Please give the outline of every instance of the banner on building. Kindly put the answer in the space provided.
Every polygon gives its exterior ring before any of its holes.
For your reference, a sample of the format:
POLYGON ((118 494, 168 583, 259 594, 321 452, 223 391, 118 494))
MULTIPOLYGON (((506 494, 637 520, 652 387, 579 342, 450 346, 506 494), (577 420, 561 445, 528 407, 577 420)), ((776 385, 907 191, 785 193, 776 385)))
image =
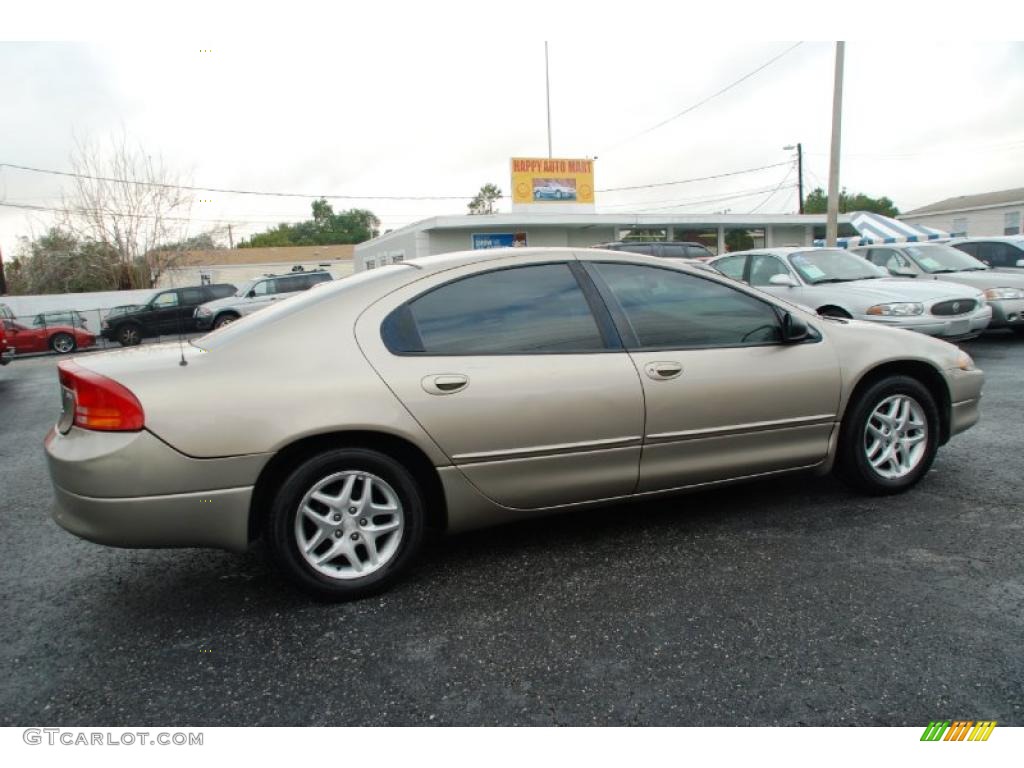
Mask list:
POLYGON ((511 158, 512 206, 573 206, 579 209, 593 209, 595 201, 593 159, 530 158, 511 158))
POLYGON ((472 249, 483 249, 509 247, 525 247, 527 244, 527 237, 525 232, 518 232, 514 233, 476 233, 472 234, 472 249))

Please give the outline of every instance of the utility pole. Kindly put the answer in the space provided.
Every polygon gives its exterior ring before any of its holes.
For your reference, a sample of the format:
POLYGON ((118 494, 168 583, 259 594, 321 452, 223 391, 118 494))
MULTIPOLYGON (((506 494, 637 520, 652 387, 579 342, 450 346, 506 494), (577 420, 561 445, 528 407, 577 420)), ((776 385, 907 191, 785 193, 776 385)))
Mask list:
POLYGON ((229 223, 227 228, 228 230, 229 246, 232 250, 234 248, 233 241, 232 225, 229 223))
POLYGON ((548 43, 546 40, 544 44, 545 56, 545 71, 546 93, 547 117, 548 157, 552 158, 551 123, 550 96, 549 65, 548 60, 548 43))
POLYGON ((829 185, 826 230, 826 245, 833 248, 836 244, 838 233, 839 183, 841 124, 843 77, 844 55, 845 45, 844 41, 836 41, 836 53, 833 104, 829 185))
POLYGON ((798 173, 798 196, 799 206, 798 210, 800 214, 804 214, 804 193, 803 182, 802 159, 802 143, 797 142, 798 173))
POLYGON ((782 148, 785 151, 796 149, 798 165, 798 198, 799 202, 798 213, 804 214, 804 196, 803 183, 802 160, 802 142, 795 145, 788 145, 782 148))

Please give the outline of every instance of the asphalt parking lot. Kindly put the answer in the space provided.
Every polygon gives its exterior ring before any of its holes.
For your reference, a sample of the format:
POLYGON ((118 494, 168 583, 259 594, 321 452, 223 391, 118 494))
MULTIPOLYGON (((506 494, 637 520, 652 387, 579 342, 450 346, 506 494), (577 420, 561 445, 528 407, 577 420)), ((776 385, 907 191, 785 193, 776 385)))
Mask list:
POLYGON ((881 501, 855 495, 830 479, 761 482, 654 503, 619 506, 454 537, 432 547, 411 577, 383 596, 341 606, 316 603, 282 584, 258 551, 245 555, 195 550, 132 551, 104 548, 63 533, 48 516, 52 497, 40 442, 59 411, 54 358, 21 359, 0 370, 0 660, 0 725, 332 725, 471 724, 578 725, 925 725, 935 719, 995 719, 1002 725, 1024 725, 1024 421, 1021 404, 1024 340, 994 335, 964 345, 987 374, 982 423, 942 449, 931 473, 915 491, 881 501))

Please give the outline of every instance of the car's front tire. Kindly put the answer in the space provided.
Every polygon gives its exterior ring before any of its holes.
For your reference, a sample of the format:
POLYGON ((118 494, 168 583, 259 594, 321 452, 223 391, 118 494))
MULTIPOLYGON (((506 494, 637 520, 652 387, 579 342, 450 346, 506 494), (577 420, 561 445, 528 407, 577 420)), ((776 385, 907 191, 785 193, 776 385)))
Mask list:
POLYGON ((911 377, 898 375, 884 378, 872 384, 849 406, 841 428, 835 471, 846 482, 859 490, 872 495, 887 495, 905 491, 917 483, 931 467, 938 447, 940 426, 938 409, 934 397, 920 381, 911 377))
POLYGON ((311 457, 294 468, 275 495, 263 531, 272 558, 290 580, 308 592, 328 600, 344 600, 360 598, 384 590, 408 570, 423 543, 425 514, 423 495, 413 475, 394 459, 377 451, 354 448, 339 448, 311 457))

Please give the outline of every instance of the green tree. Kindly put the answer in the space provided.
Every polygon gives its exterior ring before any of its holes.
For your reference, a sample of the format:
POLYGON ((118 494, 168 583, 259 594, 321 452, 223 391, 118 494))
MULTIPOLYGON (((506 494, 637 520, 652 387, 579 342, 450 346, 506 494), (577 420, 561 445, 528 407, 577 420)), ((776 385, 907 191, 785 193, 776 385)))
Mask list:
POLYGON ((363 209, 352 209, 336 213, 326 199, 321 198, 311 203, 312 219, 292 224, 284 223, 239 243, 239 248, 300 246, 361 243, 379 235, 380 221, 371 211, 363 209))
MULTIPOLYGON (((844 187, 839 196, 839 212, 843 213, 863 211, 871 212, 890 217, 896 217, 900 212, 891 199, 887 197, 874 198, 862 193, 850 194, 844 187)), ((822 214, 827 213, 828 203, 828 196, 824 189, 820 187, 814 189, 805 197, 804 212, 810 214, 822 214)))
POLYGON ((754 248, 754 240, 746 230, 740 229, 731 229, 726 232, 724 240, 727 252, 744 251, 754 248))
POLYGON ((81 240, 66 230, 55 227, 35 239, 21 238, 18 253, 8 267, 8 290, 13 295, 62 293, 113 290, 118 289, 122 271, 120 255, 112 245, 94 240, 81 240))
POLYGON ((481 187, 479 192, 468 205, 470 215, 494 214, 494 204, 502 195, 501 189, 494 184, 488 183, 481 187))

